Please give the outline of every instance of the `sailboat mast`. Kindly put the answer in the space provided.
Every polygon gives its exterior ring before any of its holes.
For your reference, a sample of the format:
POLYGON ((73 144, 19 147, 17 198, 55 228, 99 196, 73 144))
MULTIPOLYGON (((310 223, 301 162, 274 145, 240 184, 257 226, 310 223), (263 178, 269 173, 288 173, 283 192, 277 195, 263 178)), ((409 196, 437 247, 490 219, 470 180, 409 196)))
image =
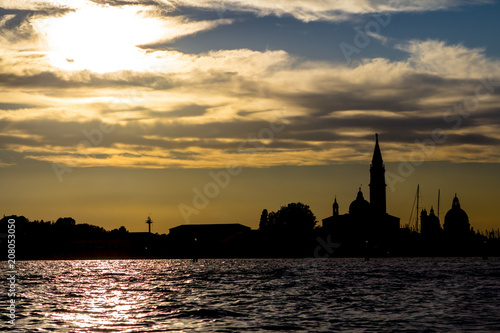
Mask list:
POLYGON ((418 225, 419 219, 419 185, 417 185, 416 203, 416 213, 417 211, 416 218, 416 223, 415 225, 417 234, 419 231, 419 223, 418 225))
POLYGON ((438 189, 438 198, 437 211, 437 215, 439 219, 440 213, 440 189, 438 189))

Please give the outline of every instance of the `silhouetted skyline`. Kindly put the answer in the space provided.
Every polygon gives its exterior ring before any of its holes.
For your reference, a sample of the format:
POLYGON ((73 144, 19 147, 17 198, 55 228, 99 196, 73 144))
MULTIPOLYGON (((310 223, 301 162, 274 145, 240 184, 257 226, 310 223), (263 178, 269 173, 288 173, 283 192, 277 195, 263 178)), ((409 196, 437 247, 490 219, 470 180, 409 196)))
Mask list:
POLYGON ((498 109, 500 104, 500 47, 498 42, 500 3, 489 1, 439 1, 351 2, 310 0, 306 3, 256 0, 246 4, 236 0, 155 2, 147 1, 19 1, 0 3, 0 184, 1 215, 22 214, 32 219, 57 220, 61 215, 111 230, 126 225, 133 232, 144 232, 146 215, 153 219, 152 231, 162 233, 179 224, 210 224, 238 222, 256 229, 262 206, 272 212, 289 203, 305 202, 319 219, 331 215, 332 192, 342 210, 350 205, 360 185, 365 199, 370 201, 370 178, 365 165, 373 156, 373 133, 381 134, 386 171, 386 210, 406 225, 415 188, 421 184, 423 208, 436 207, 436 190, 441 189, 443 199, 457 194, 474 227, 481 230, 499 227, 500 126, 498 109))
POLYGON ((323 219, 323 228, 331 232, 332 236, 340 240, 348 240, 357 239, 363 241, 375 239, 395 238, 400 228, 400 218, 387 213, 386 187, 387 187, 385 175, 386 171, 379 142, 379 135, 375 133, 375 145, 369 170, 370 174, 370 201, 365 200, 361 187, 360 187, 355 200, 350 203, 348 213, 339 215, 340 208, 336 196, 332 206, 333 210, 333 215, 323 219))
MULTIPOLYGON (((327 252, 326 257, 341 256, 364 256, 366 260, 373 256, 479 256, 500 255, 500 238, 499 229, 490 233, 472 229, 467 213, 462 209, 456 193, 442 225, 432 206, 428 215, 426 208, 419 210, 419 187, 417 191, 417 214, 420 218, 413 229, 410 224, 401 227, 399 218, 387 213, 385 167, 379 142, 379 136, 375 133, 375 146, 369 170, 370 176, 370 202, 365 200, 360 186, 355 200, 349 206, 348 213, 341 214, 336 196, 332 206, 332 216, 322 219, 322 226, 317 225, 317 218, 308 205, 298 202, 283 206, 276 212, 263 209, 260 216, 258 231, 238 223, 224 224, 184 224, 171 228, 168 235, 152 234, 151 229, 152 219, 148 216, 145 222, 148 226, 148 232, 129 233, 124 226, 108 232, 101 228, 85 224, 77 225, 72 217, 59 218, 55 223, 39 221, 30 222, 24 217, 15 216, 3 217, 0 222, 0 235, 7 235, 8 222, 16 224, 16 232, 21 235, 17 241, 20 259, 74 259, 97 258, 192 258, 195 263, 199 258, 280 257, 325 257, 318 252, 323 248, 327 252)), ((0 241, 4 245, 4 236, 0 241)))

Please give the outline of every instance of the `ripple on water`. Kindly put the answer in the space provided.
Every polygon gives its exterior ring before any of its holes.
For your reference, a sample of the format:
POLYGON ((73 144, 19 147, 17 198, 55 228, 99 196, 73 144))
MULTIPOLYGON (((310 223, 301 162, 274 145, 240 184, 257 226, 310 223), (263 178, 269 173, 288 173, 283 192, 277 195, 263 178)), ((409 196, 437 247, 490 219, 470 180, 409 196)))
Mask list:
MULTIPOLYGON (((308 331, 327 332, 337 330, 366 332, 385 331, 400 332, 483 331, 500 331, 500 283, 500 260, 493 258, 487 261, 462 258, 446 259, 375 259, 368 262, 358 259, 202 260, 195 264, 186 260, 103 260, 81 261, 28 261, 19 263, 16 331, 65 332, 152 332, 175 331, 210 332, 253 331, 308 331)), ((2 301, 6 300, 6 295, 0 295, 2 301)))

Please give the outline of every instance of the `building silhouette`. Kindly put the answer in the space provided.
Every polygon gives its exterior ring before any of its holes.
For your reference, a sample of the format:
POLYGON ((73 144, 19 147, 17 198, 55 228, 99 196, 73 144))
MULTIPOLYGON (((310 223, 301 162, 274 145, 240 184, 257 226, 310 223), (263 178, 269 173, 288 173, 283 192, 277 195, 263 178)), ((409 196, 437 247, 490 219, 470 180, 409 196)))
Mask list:
POLYGON ((383 162, 381 151, 379 145, 378 138, 378 134, 374 134, 376 135, 376 142, 373 155, 372 162, 370 166, 370 201, 371 207, 374 213, 378 216, 382 216, 386 214, 386 194, 385 171, 385 166, 383 162))
POLYGON ((452 208, 446 213, 443 227, 446 234, 453 236, 465 236, 470 234, 471 229, 468 216, 466 212, 461 208, 459 200, 456 193, 452 203, 452 208))
POLYGON ((151 219, 149 215, 144 223, 148 224, 148 233, 151 234, 151 224, 154 223, 151 219))
POLYGON ((220 242, 236 236, 238 234, 250 231, 251 228, 238 223, 233 223, 229 224, 189 224, 181 225, 171 228, 168 237, 174 239, 182 241, 189 241, 196 239, 202 242, 220 242))
POLYGON ((248 242, 248 238, 251 233, 251 228, 247 226, 237 223, 230 224, 189 224, 181 225, 171 228, 167 238, 170 256, 180 258, 194 258, 192 259, 211 257, 225 257, 238 256, 245 257, 252 247, 248 242))
POLYGON ((386 204, 385 166, 383 160, 378 138, 377 133, 374 151, 370 167, 370 203, 366 200, 360 187, 354 201, 350 204, 348 214, 339 214, 339 206, 335 197, 332 207, 333 212, 332 216, 323 219, 323 228, 331 234, 335 239, 345 241, 386 239, 395 236, 400 227, 400 219, 387 213, 386 204))
POLYGON ((435 215, 435 213, 433 207, 431 207, 430 211, 428 214, 426 209, 422 209, 420 217, 421 225, 421 233, 424 235, 431 235, 429 236, 437 235, 442 231, 440 223, 439 217, 435 215))

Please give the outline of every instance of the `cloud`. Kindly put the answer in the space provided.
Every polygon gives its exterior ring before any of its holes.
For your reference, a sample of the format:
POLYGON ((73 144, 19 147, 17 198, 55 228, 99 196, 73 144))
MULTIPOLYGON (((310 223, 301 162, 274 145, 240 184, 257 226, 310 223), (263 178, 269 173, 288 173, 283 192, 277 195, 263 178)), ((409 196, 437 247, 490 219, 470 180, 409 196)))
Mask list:
POLYGON ((371 31, 367 31, 366 33, 368 36, 380 41, 383 44, 381 45, 386 45, 390 40, 391 39, 380 34, 375 33, 371 31))
POLYGON ((327 1, 319 0, 218 0, 161 0, 157 1, 145 0, 128 1, 116 0, 74 0, 70 2, 63 0, 30 1, 26 0, 4 0, 2 7, 8 9, 40 10, 57 8, 62 10, 87 8, 90 3, 102 6, 122 7, 133 6, 154 9, 158 12, 182 12, 189 8, 199 8, 205 10, 214 10, 222 20, 225 12, 248 12, 260 16, 291 16, 304 22, 317 21, 323 21, 338 22, 350 19, 355 15, 362 15, 380 13, 421 12, 448 10, 468 6, 491 4, 493 0, 396 0, 392 1, 370 0, 331 0, 327 1))
MULTIPOLYGON (((500 60, 487 57, 484 49, 473 49, 436 40, 412 40, 398 44, 397 49, 406 52, 406 58, 399 60, 380 58, 363 59, 357 67, 324 61, 312 61, 294 56, 282 50, 257 51, 248 49, 216 50, 193 54, 163 48, 171 40, 233 22, 222 19, 197 21, 182 14, 182 7, 216 8, 221 4, 226 11, 246 11, 261 15, 292 15, 301 20, 340 20, 345 16, 370 13, 445 9, 472 4, 466 1, 414 2, 402 1, 399 9, 381 2, 313 1, 256 1, 178 1, 157 6, 150 2, 114 2, 110 5, 117 14, 126 6, 133 15, 140 14, 158 21, 171 33, 132 46, 149 65, 142 68, 120 68, 112 72, 78 68, 80 59, 63 55, 61 67, 51 61, 40 34, 40 23, 69 16, 90 5, 87 1, 71 2, 71 8, 65 7, 64 2, 21 2, 18 9, 8 8, 0 21, 3 41, 0 51, 0 127, 2 135, 0 159, 5 164, 22 163, 26 159, 63 163, 73 167, 100 166, 150 168, 224 168, 229 161, 243 166, 262 167, 280 165, 312 165, 364 161, 370 158, 374 132, 379 132, 384 139, 384 156, 387 161, 397 161, 415 147, 415 140, 426 140, 439 127, 447 134, 447 139, 428 160, 465 161, 462 148, 468 152, 466 161, 499 162, 500 118, 498 111, 500 88, 478 99, 478 105, 473 112, 456 111, 453 106, 474 95, 483 81, 500 82, 500 60), (113 131, 99 134, 101 122, 115 125, 113 131)), ((104 59, 116 63, 120 54, 104 59)), ((94 3, 89 8, 102 7, 94 3)))
POLYGON ((211 0, 174 0, 168 2, 180 6, 185 6, 209 9, 220 12, 230 11, 241 12, 250 12, 260 16, 276 15, 277 16, 292 16, 299 20, 306 22, 315 21, 328 21, 335 22, 348 20, 354 15, 359 15, 379 13, 420 12, 443 10, 447 10, 463 6, 480 5, 492 3, 492 1, 486 0, 475 1, 471 0, 440 0, 436 1, 424 0, 399 0, 395 1, 365 0, 332 0, 328 1, 316 0, 311 1, 297 0, 224 0, 217 1, 211 0))
POLYGON ((462 45, 448 45, 441 41, 431 40, 423 41, 413 40, 397 46, 398 49, 408 52, 410 56, 409 60, 416 69, 423 72, 432 73, 451 78, 472 78, 477 79, 485 76, 491 73, 499 73, 500 67, 500 60, 488 59, 484 54, 485 49, 469 49, 462 45))

